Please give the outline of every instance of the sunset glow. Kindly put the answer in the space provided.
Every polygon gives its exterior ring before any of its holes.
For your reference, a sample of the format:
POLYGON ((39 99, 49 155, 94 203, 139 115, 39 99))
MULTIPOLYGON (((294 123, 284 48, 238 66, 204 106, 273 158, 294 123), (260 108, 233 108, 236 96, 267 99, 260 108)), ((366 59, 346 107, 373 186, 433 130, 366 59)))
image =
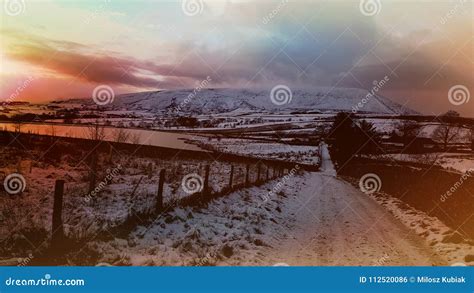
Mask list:
MULTIPOLYGON (((18 99, 39 102, 64 98, 87 97, 95 86, 102 84, 113 86, 117 93, 136 92, 162 89, 191 88, 208 76, 213 76, 213 87, 245 88, 250 87, 270 87, 278 83, 305 88, 318 86, 370 88, 374 80, 391 77, 382 94, 425 114, 438 114, 450 107, 446 92, 454 85, 463 84, 473 92, 473 28, 472 1, 431 1, 427 4, 398 1, 383 1, 380 11, 375 16, 367 16, 361 13, 358 1, 229 1, 205 1, 198 15, 185 15, 181 1, 67 1, 25 0, 22 12, 17 15, 1 14, 0 43, 1 55, 1 81, 0 99, 6 100, 24 80, 33 77, 35 81, 22 91, 18 99)), ((474 107, 464 107, 458 111, 464 115, 473 116, 474 107)))

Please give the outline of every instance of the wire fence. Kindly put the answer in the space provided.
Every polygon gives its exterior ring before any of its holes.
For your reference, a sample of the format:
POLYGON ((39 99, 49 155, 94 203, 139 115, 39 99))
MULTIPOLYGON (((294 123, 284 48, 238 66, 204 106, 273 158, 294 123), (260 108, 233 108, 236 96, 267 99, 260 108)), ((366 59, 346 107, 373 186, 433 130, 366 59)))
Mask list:
MULTIPOLYGON (((13 142, 10 136, 6 143, 18 149, 25 147, 40 148, 47 163, 32 160, 27 167, 19 167, 15 170, 26 177, 26 193, 50 194, 37 200, 47 204, 39 207, 35 199, 28 200, 17 197, 9 197, 5 201, 5 217, 9 217, 8 211, 18 211, 10 219, 21 218, 34 214, 43 214, 36 224, 46 231, 52 248, 67 239, 85 240, 109 232, 126 234, 139 224, 155 219, 177 207, 190 206, 204 206, 211 200, 241 189, 260 185, 307 169, 316 170, 320 167, 288 162, 214 152, 179 151, 149 146, 139 146, 121 143, 99 142, 70 138, 56 138, 25 134, 15 138, 13 142), (38 173, 43 176, 42 169, 48 169, 52 164, 54 169, 44 178, 38 177, 38 173), (64 170, 64 161, 73 161, 75 168, 64 170), (43 188, 40 192, 34 185, 34 181, 43 188), (62 143, 56 143, 56 139, 60 139, 62 143), (78 160, 73 160, 72 156, 77 156, 78 160)), ((264 189, 254 192, 254 196, 267 200, 264 189)))

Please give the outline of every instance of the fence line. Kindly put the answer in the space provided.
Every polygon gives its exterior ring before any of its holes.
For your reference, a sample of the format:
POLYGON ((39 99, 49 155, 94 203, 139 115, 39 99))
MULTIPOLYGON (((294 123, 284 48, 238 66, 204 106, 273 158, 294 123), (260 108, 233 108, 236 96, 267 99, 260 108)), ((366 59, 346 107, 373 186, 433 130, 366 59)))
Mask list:
MULTIPOLYGON (((143 180, 148 186, 152 184, 156 186, 151 207, 147 206, 149 193, 145 195, 145 209, 127 213, 143 216, 147 218, 156 217, 176 206, 202 205, 218 197, 226 195, 236 190, 259 185, 283 176, 298 164, 302 170, 318 170, 318 166, 238 155, 215 152, 185 151, 153 146, 141 146, 124 143, 102 142, 83 139, 61 137, 60 141, 68 143, 74 143, 79 151, 83 149, 95 149, 89 156, 89 166, 92 171, 85 182, 85 191, 89 190, 89 194, 94 193, 94 195, 85 197, 84 204, 90 200, 97 202, 104 187, 111 183, 111 179, 103 180, 98 184, 100 179, 97 173, 99 162, 99 154, 109 154, 111 145, 114 149, 133 153, 138 147, 140 151, 136 153, 137 158, 166 160, 166 158, 174 157, 178 152, 182 152, 182 159, 189 159, 193 161, 209 161, 210 157, 219 157, 219 171, 212 170, 210 164, 204 165, 204 176, 202 184, 202 189, 187 196, 170 201, 177 194, 176 187, 177 180, 172 176, 182 176, 183 172, 173 169, 169 171, 164 168, 153 170, 153 163, 148 161, 137 183, 129 184, 134 189, 128 195, 134 209, 143 199, 142 193, 136 191, 143 180), (218 187, 215 191, 211 182, 212 177, 215 183, 218 177, 218 187), (152 176, 158 172, 159 178, 155 181, 152 176), (222 181, 223 169, 226 175, 222 181)), ((66 182, 58 179, 55 183, 52 224, 51 246, 58 246, 66 239, 63 218, 63 209, 64 197, 69 193, 65 187, 66 182)), ((19 142, 24 140, 29 144, 37 144, 49 150, 54 137, 48 137, 31 134, 19 134, 15 139, 19 142)), ((0 144, 10 144, 12 139, 4 132, 0 132, 0 144)), ((49 151, 56 156, 59 152, 55 148, 49 151)), ((112 163, 110 155, 108 160, 103 160, 108 164, 112 163)), ((122 223, 115 228, 120 229, 122 223)), ((166 167, 171 163, 165 163, 166 167)))
MULTIPOLYGON (((204 176, 202 190, 194 193, 170 203, 165 201, 166 197, 164 190, 165 183, 170 183, 166 178, 166 169, 160 169, 157 185, 156 201, 153 208, 144 213, 139 215, 140 217, 151 218, 155 218, 164 212, 171 211, 174 207, 195 206, 201 206, 215 199, 226 195, 237 190, 248 188, 252 186, 258 186, 288 174, 291 170, 283 165, 279 164, 270 165, 257 162, 253 171, 250 164, 245 164, 245 181, 241 183, 236 182, 235 178, 236 163, 230 163, 230 171, 226 186, 219 190, 214 191, 210 185, 209 179, 212 175, 210 165, 206 164, 204 168, 204 176), (262 176, 263 172, 266 168, 266 175, 262 176)), ((54 205, 52 221, 51 247, 59 247, 61 242, 65 239, 63 225, 62 212, 65 181, 61 180, 57 180, 55 185, 54 196, 54 205)), ((144 174, 133 188, 130 198, 134 199, 134 195, 144 176, 144 174)), ((124 223, 124 226, 133 227, 130 223, 124 223)), ((122 229, 119 225, 116 229, 122 229)))

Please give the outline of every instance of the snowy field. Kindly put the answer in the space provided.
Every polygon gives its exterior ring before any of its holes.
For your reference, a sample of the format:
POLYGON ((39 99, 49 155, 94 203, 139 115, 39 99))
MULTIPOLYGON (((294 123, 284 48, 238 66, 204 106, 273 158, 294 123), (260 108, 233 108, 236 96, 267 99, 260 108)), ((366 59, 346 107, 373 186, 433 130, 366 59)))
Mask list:
POLYGON ((194 140, 200 147, 221 152, 234 154, 245 155, 261 158, 280 160, 311 165, 316 165, 319 163, 318 146, 305 146, 295 145, 252 139, 226 138, 214 138, 210 139, 206 137, 196 137, 194 140))
POLYGON ((430 166, 438 166, 444 168, 448 170, 457 172, 464 173, 471 169, 474 169, 474 154, 464 153, 427 153, 425 154, 392 154, 370 155, 364 155, 361 157, 372 158, 370 159, 390 160, 404 162, 410 162, 424 164, 430 166))
MULTIPOLYGON (((4 244, 0 250, 4 253, 10 251, 24 252, 33 249, 26 239, 33 237, 36 246, 48 237, 51 224, 54 185, 56 180, 64 180, 65 184, 63 216, 66 235, 73 239, 87 238, 122 224, 135 214, 141 215, 149 213, 155 209, 160 169, 165 169, 164 200, 165 206, 174 204, 177 200, 186 197, 202 188, 206 165, 210 165, 209 185, 212 192, 219 192, 228 186, 231 164, 223 161, 182 159, 169 160, 134 157, 131 159, 124 155, 116 154, 109 163, 108 156, 103 155, 99 156, 99 165, 96 186, 100 186, 104 182, 108 183, 97 189, 97 194, 88 193, 89 179, 89 166, 82 160, 65 154, 58 164, 42 157, 42 152, 27 152, 12 148, 2 147, 0 171, 4 176, 15 173, 20 174, 25 178, 25 190, 21 194, 9 195, 3 191, 0 200, 0 216, 3 223, 0 228, 0 240, 4 244), (184 187, 183 182, 195 182, 198 187, 193 185, 184 187), (106 182, 106 175, 111 175, 111 179, 106 182)), ((234 167, 233 186, 245 183, 245 163, 232 163, 234 167)), ((250 182, 256 182, 256 166, 250 166, 250 182)), ((266 169, 263 165, 261 179, 265 177, 266 169)))

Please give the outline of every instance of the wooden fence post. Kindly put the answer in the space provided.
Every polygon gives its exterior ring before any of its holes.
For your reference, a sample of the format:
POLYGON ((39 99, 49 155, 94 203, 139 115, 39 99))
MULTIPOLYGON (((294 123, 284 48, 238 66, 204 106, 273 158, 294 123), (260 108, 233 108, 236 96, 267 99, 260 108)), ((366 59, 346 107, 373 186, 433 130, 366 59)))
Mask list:
POLYGON ((113 148, 111 143, 109 143, 109 152, 108 157, 107 159, 110 164, 112 162, 113 152, 113 148))
POLYGON ((148 179, 151 179, 153 175, 153 164, 150 162, 147 166, 148 179))
POLYGON ((210 196, 209 187, 209 181, 210 165, 206 165, 205 168, 205 176, 204 181, 203 192, 206 198, 210 196))
POLYGON ((248 163, 246 166, 245 184, 245 186, 248 187, 249 185, 249 172, 250 166, 248 163))
POLYGON ((53 208, 52 223, 51 248, 57 248, 61 246, 61 242, 64 238, 64 234, 62 218, 63 197, 64 189, 64 180, 56 180, 55 184, 53 208))
POLYGON ((91 193, 94 190, 96 186, 97 168, 97 159, 98 161, 97 154, 98 156, 97 151, 94 151, 92 155, 91 162, 91 170, 88 172, 90 173, 89 176, 90 176, 89 180, 89 191, 87 192, 91 193))
POLYGON ((234 171, 234 167, 235 166, 231 165, 230 175, 229 184, 229 190, 231 190, 233 185, 233 179, 234 171))
POLYGON ((261 168, 261 163, 257 163, 257 176, 256 183, 258 184, 260 180, 261 168))
POLYGON ((129 197, 132 199, 133 199, 137 189, 144 177, 145 176, 141 176, 139 180, 135 186, 132 192, 129 197))
POLYGON ((165 169, 162 169, 159 174, 159 179, 157 196, 156 203, 156 211, 157 213, 161 213, 163 210, 163 189, 165 178, 165 169))

